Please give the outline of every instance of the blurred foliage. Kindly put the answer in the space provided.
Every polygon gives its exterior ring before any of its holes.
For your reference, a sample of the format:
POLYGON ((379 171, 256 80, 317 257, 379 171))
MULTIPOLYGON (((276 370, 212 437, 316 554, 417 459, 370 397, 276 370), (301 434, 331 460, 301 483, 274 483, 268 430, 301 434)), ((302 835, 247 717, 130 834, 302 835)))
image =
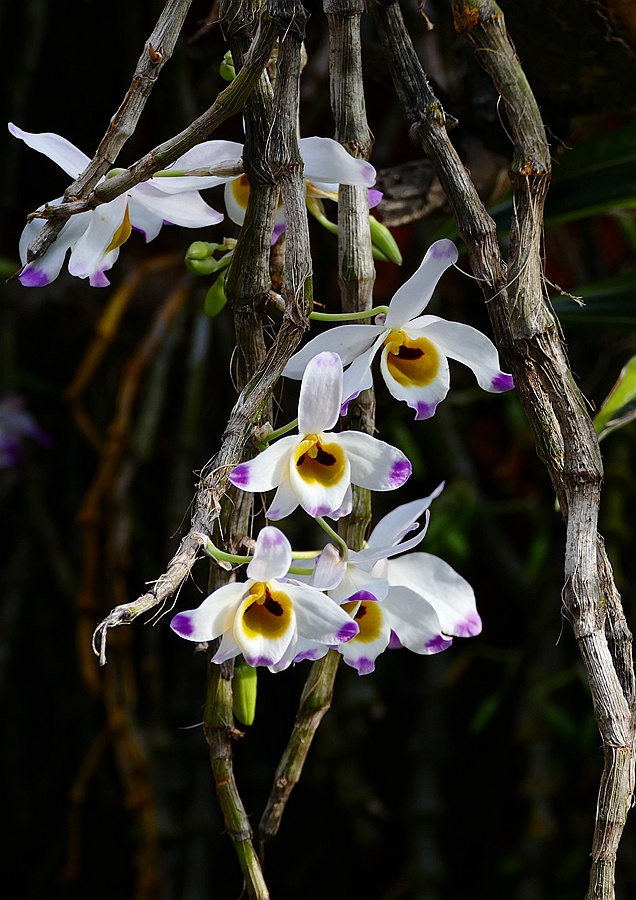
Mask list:
MULTIPOLYGON (((189 276, 182 261, 193 235, 166 228, 148 248, 137 234, 124 247, 109 290, 93 290, 64 273, 49 288, 26 290, 13 280, 0 288, 0 395, 16 391, 54 443, 50 450, 28 442, 22 465, 0 471, 0 508, 6 536, 0 551, 0 691, 4 717, 2 805, 10 826, 3 847, 19 885, 7 888, 9 900, 118 897, 139 900, 230 900, 241 894, 240 877, 216 806, 206 747, 200 728, 206 660, 168 631, 166 614, 111 634, 108 665, 100 671, 90 648, 91 630, 111 607, 137 596, 164 568, 187 521, 195 474, 215 452, 235 394, 232 382, 233 331, 228 309, 209 319, 203 312, 208 279, 189 276)), ((569 899, 583 897, 601 759, 598 737, 575 643, 560 614, 564 529, 517 398, 482 394, 467 369, 452 370, 452 392, 431 421, 414 424, 409 409, 378 393, 380 436, 400 445, 414 461, 414 476, 398 497, 377 497, 376 520, 394 504, 427 494, 445 479, 423 548, 446 559, 474 585, 485 632, 434 658, 386 652, 370 678, 340 667, 334 708, 325 719, 279 836, 268 850, 266 870, 275 898, 370 895, 381 900, 569 899)), ((624 66, 624 46, 606 41, 607 21, 581 1, 587 32, 566 54, 550 4, 532 3, 546 16, 539 42, 521 41, 541 20, 526 5, 504 4, 552 133, 558 158, 545 238, 547 278, 586 305, 556 294, 554 301, 577 378, 597 409, 634 353, 634 125, 629 114, 607 116, 608 88, 577 81, 599 47, 624 111, 633 99, 633 68, 624 66)), ((90 153, 123 95, 162 2, 111 3, 106 16, 94 0, 73 0, 61 11, 51 0, 0 5, 0 25, 12 37, 0 62, 0 87, 7 116, 26 129, 57 131, 90 153)), ((481 141, 490 153, 511 152, 494 93, 463 43, 456 43, 446 5, 427 3, 432 32, 413 4, 403 4, 420 53, 448 109, 461 120, 455 138, 462 152, 481 141)), ((226 51, 208 3, 195 1, 175 57, 166 68, 122 161, 129 161, 189 123, 223 87, 218 66, 226 51)), ((307 665, 276 675, 261 673, 255 722, 235 748, 238 780, 255 825, 292 723, 307 665)), ((603 441, 606 475, 601 524, 630 620, 634 623, 636 431, 632 422, 603 441)), ((27 212, 64 190, 64 175, 2 134, 0 259, 5 278, 17 265, 17 242, 27 212)), ((414 158, 371 26, 364 21, 364 50, 376 166, 388 166, 414 158)), ((315 10, 310 21, 302 99, 303 133, 331 135, 326 32, 315 10)), ((405 265, 377 265, 376 302, 384 304, 415 267, 445 219, 443 213, 394 231, 405 265)), ((490 331, 475 283, 454 270, 443 280, 431 311, 490 331)), ((334 238, 312 223, 316 296, 322 303, 338 297, 334 238)), ((636 836, 631 822, 621 845, 619 877, 625 897, 636 891, 636 836)), ((175 601, 180 609, 196 605, 207 588, 204 562, 175 601)), ((284 528, 300 548, 320 540, 305 520, 292 520, 284 528)), ((278 425, 294 416, 295 387, 285 384, 280 391, 278 425)), ((200 238, 217 244, 237 233, 226 221, 200 238)), ((242 140, 238 116, 219 137, 242 140)))

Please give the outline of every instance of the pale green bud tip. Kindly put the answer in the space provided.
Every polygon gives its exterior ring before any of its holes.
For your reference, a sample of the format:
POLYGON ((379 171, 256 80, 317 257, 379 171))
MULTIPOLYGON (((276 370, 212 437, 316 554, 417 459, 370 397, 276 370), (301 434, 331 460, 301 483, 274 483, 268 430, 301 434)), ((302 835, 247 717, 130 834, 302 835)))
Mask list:
POLYGON ((191 260, 202 260, 206 259, 212 255, 219 245, 201 241, 196 241, 191 244, 186 252, 186 259, 191 260))
POLYGON ((207 292, 204 301, 204 311, 205 315, 211 318, 219 314, 227 303, 227 299, 224 288, 225 279, 227 272, 223 271, 211 286, 207 292))
POLYGON ((219 68, 219 73, 222 78, 230 83, 236 76, 236 73, 231 52, 229 51, 225 53, 225 54, 219 68))
POLYGON ((128 171, 126 168, 116 167, 107 172, 106 179, 114 177, 128 171))
POLYGON ((250 666, 242 659, 236 660, 232 685, 233 693, 233 714, 241 724, 248 726, 253 724, 255 716, 257 692, 257 669, 250 666))
POLYGON ((374 250, 380 251, 376 258, 392 262, 398 265, 402 264, 402 256, 396 242, 387 226, 380 222, 373 216, 369 216, 371 235, 374 250))

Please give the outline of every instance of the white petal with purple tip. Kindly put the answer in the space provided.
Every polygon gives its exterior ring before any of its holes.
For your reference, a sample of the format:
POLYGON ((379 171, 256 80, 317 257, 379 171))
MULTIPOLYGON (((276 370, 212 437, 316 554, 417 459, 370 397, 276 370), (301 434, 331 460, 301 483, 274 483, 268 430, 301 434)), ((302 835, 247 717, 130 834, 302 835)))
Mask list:
POLYGON ((457 261, 458 255, 457 247, 448 239, 443 239, 434 243, 428 250, 421 264, 412 277, 400 287, 392 299, 386 317, 385 323, 388 328, 399 328, 416 316, 420 314, 429 302, 438 281, 446 269, 457 261))
POLYGON ((418 593, 403 586, 391 586, 388 596, 383 602, 383 609, 390 627, 395 633, 404 647, 419 654, 437 653, 451 643, 444 638, 440 621, 434 608, 418 593))
POLYGON ((290 543, 282 532, 277 528, 270 526, 266 526, 259 532, 254 549, 253 557, 246 569, 248 577, 256 581, 266 582, 272 579, 283 578, 287 573, 292 560, 292 552, 290 543))
POLYGON ((191 228, 198 228, 216 224, 223 220, 223 215, 205 203, 198 193, 194 191, 172 195, 163 192, 149 184, 138 184, 132 189, 135 200, 150 212, 173 224, 191 228))
POLYGON ((314 588, 296 583, 290 583, 285 586, 294 603, 299 631, 303 638, 319 643, 331 645, 350 640, 358 633, 358 627, 345 611, 335 602, 327 596, 314 588))
POLYGON ((433 316, 426 316, 426 326, 420 329, 418 318, 409 323, 409 335, 426 337, 435 344, 444 355, 462 363, 472 369, 481 388, 491 392, 499 392, 513 387, 512 377, 501 371, 497 349, 489 338, 473 327, 460 323, 447 321, 433 316))
POLYGON ((401 451, 363 432, 347 431, 338 435, 339 442, 344 449, 351 463, 351 482, 362 487, 380 491, 393 490, 403 485, 410 476, 412 469, 411 463, 401 451))
POLYGON ((241 601, 246 590, 245 584, 232 583, 221 587, 203 601, 198 608, 180 613, 173 617, 170 626, 180 637, 189 640, 199 642, 212 640, 219 636, 230 628, 236 610, 241 601))
POLYGON ((340 357, 335 352, 323 352, 314 357, 307 365, 301 385, 298 409, 298 428, 301 435, 320 433, 331 429, 339 419, 342 400, 343 369, 340 357))
POLYGON ((287 473, 284 479, 278 487, 274 498, 267 511, 266 516, 269 520, 276 521, 280 520, 291 514, 299 506, 299 499, 294 490, 287 473))
POLYGON ((70 274, 83 278, 91 278, 95 273, 102 272, 111 266, 114 258, 106 259, 108 249, 116 233, 124 221, 127 209, 127 195, 121 195, 114 200, 99 206, 93 211, 88 227, 72 248, 68 269, 70 274))
POLYGON ((435 609, 444 634, 464 637, 478 635, 481 630, 481 620, 477 612, 473 590, 466 580, 442 559, 427 553, 414 553, 400 558, 388 561, 387 576, 391 585, 401 585, 417 593, 435 609))
POLYGON ((329 138, 310 137, 300 139, 299 148, 304 164, 304 176, 306 180, 320 182, 372 186, 376 179, 376 171, 371 164, 363 160, 355 159, 338 143, 329 138))
POLYGON ((288 477, 287 472, 289 465, 289 456, 293 449, 299 443, 299 438, 296 434, 281 438, 269 446, 254 458, 235 467, 229 474, 229 479, 232 484, 242 489, 253 492, 268 491, 278 486, 282 481, 288 477))

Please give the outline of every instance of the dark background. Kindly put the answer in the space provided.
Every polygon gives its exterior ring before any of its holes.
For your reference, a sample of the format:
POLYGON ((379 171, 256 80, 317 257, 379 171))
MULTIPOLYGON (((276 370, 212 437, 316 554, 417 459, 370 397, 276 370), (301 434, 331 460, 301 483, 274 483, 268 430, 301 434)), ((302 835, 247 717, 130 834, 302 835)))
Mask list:
MULTIPOLYGON (((13 279, 0 286, 0 396, 18 392, 53 443, 49 449, 28 441, 21 465, 0 471, 0 691, 3 725, 0 754, 4 870, 18 874, 8 898, 232 899, 241 895, 241 877, 218 809, 201 728, 205 657, 171 634, 166 615, 110 633, 109 664, 100 671, 89 645, 93 628, 113 606, 134 598, 163 571, 186 525, 197 472, 214 453, 235 396, 231 378, 233 335, 229 311, 210 321, 201 312, 208 281, 187 275, 180 259, 191 240, 235 235, 234 226, 227 222, 201 233, 166 227, 149 247, 134 233, 111 273, 112 288, 95 290, 64 272, 46 289, 24 289, 13 279), (113 303, 124 312, 80 398, 87 426, 65 394, 113 303), (180 309, 148 358, 139 354, 157 315, 176 288, 184 293, 180 309)), ((413 423, 411 410, 377 391, 380 436, 401 446, 414 462, 414 476, 397 497, 378 497, 376 516, 445 482, 423 549, 443 557, 474 585, 485 631, 434 658, 387 651, 373 675, 361 678, 344 664, 337 678, 335 707, 325 718, 279 835, 267 850, 266 874, 274 898, 370 896, 379 900, 413 900, 581 898, 585 890, 602 753, 578 650, 561 612, 563 525, 516 396, 482 394, 468 369, 454 366, 451 393, 432 421, 413 423)), ((139 54, 162 3, 27 0, 0 4, 0 91, 5 117, 27 130, 59 132, 91 155, 129 84, 139 54)), ((635 38, 619 4, 578 3, 505 3, 511 33, 544 113, 556 164, 605 135, 619 135, 633 122, 635 38)), ((460 120, 453 137, 491 204, 503 203, 510 146, 495 94, 466 44, 456 39, 446 4, 425 4, 433 31, 411 2, 403 5, 423 61, 447 110, 460 120)), ((187 125, 223 88, 217 69, 225 49, 218 26, 206 27, 212 5, 194 0, 181 40, 120 160, 125 165, 187 125)), ((633 217, 627 202, 618 214, 583 215, 570 194, 570 215, 546 229, 547 276, 566 291, 634 271, 633 217)), ((238 782, 256 826, 291 726, 308 664, 277 675, 260 672, 257 721, 235 748, 238 782)), ((27 213, 64 190, 67 178, 54 164, 4 133, 0 135, 0 265, 5 279, 18 268, 17 243, 27 213)), ((628 426, 603 442, 607 476, 601 521, 629 620, 634 623, 634 427, 628 426)), ((592 405, 598 407, 634 350, 633 321, 590 318, 557 301, 574 371, 592 405)), ((407 135, 371 22, 364 19, 367 112, 377 142, 372 160, 381 171, 419 158, 407 135)), ((301 114, 302 135, 334 133, 328 102, 326 25, 317 3, 309 23, 301 114)), ((395 228, 405 265, 378 264, 375 301, 384 304, 419 263, 429 243, 452 225, 443 207, 435 216, 395 228)), ((453 271, 445 276, 431 311, 490 331, 480 294, 470 279, 453 271)), ((337 308, 336 241, 312 222, 316 300, 337 308)), ((636 887, 636 836, 629 822, 621 848, 618 898, 631 897, 636 887)), ((177 609, 192 608, 206 594, 206 566, 201 562, 175 602, 177 609)), ((284 526, 297 545, 314 541, 300 514, 284 526)), ((285 386, 279 423, 293 416, 295 387, 285 386)), ((238 117, 212 137, 242 140, 238 117)), ((205 199, 222 209, 218 191, 205 199)))

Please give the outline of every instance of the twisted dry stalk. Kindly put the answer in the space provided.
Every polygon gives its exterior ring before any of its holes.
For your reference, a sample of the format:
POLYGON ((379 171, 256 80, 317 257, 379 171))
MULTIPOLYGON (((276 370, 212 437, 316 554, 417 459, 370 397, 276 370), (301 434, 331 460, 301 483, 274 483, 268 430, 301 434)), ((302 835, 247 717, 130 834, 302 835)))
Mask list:
POLYGON ((456 29, 470 40, 501 95, 511 127, 515 150, 510 172, 513 194, 513 220, 510 237, 510 255, 508 268, 500 257, 495 225, 486 212, 446 133, 444 110, 430 88, 407 33, 396 0, 382 0, 371 6, 397 91, 403 103, 412 138, 426 152, 453 207, 472 267, 486 300, 500 350, 513 373, 522 404, 533 429, 538 451, 547 468, 566 523, 563 607, 579 645, 604 746, 605 765, 600 787, 592 855, 593 859, 586 900, 613 900, 616 853, 634 789, 634 679, 630 636, 597 525, 603 471, 597 438, 583 399, 568 366, 565 349, 547 303, 541 265, 543 205, 549 182, 550 159, 539 110, 506 32, 500 8, 489 0, 452 3, 456 29))

